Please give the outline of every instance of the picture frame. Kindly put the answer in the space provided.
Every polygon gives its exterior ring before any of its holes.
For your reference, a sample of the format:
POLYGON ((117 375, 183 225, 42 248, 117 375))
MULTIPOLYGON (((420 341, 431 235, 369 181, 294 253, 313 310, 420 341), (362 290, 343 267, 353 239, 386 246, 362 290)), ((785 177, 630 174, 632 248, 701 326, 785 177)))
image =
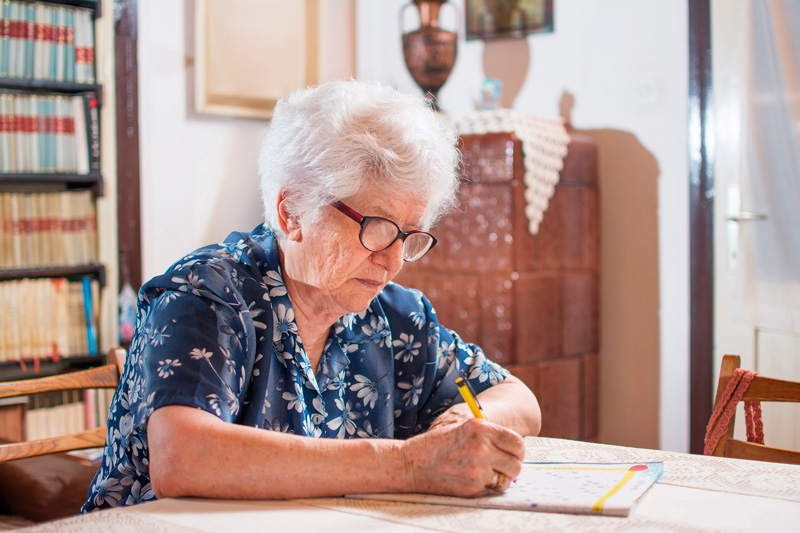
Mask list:
POLYGON ((534 33, 545 33, 554 31, 553 13, 553 0, 465 0, 465 12, 466 40, 480 40, 489 41, 493 40, 521 38, 534 33))
POLYGON ((199 113, 258 119, 270 119, 277 100, 297 89, 335 79, 350 77, 355 71, 355 0, 195 0, 195 58, 194 93, 195 111, 199 113))

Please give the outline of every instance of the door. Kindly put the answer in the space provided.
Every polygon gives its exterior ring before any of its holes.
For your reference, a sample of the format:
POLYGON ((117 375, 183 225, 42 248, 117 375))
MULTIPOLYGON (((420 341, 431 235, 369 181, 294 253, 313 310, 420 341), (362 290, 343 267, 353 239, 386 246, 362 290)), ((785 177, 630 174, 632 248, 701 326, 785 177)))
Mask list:
MULTIPOLYGON (((800 381, 800 214, 800 88, 800 3, 793 0, 711 0, 713 90, 716 142, 715 156, 714 273, 714 356, 715 384, 722 356, 728 353, 741 355, 743 367, 753 369, 765 376, 800 381)), ((765 444, 800 450, 800 407, 793 405, 764 405, 765 444)), ((736 429, 737 438, 744 439, 744 424, 740 423, 736 429)), ((736 420, 745 420, 740 412, 736 420)))

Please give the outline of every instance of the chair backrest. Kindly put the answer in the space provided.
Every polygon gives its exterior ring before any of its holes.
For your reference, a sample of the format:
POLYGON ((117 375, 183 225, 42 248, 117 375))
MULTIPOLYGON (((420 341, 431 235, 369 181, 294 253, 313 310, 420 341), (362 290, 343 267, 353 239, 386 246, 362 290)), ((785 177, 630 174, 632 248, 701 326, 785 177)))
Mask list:
MULTIPOLYGON (((118 384, 125 358, 125 351, 122 347, 111 349, 108 354, 108 364, 104 366, 46 377, 10 382, 0 383, 0 398, 18 397, 58 391, 97 389, 114 389, 118 384)), ((62 436, 0 445, 0 463, 18 459, 68 451, 78 450, 103 446, 105 442, 106 425, 62 436)))
POLYGON ((795 464, 800 464, 800 452, 767 446, 763 444, 738 440, 733 438, 734 430, 735 413, 730 417, 727 429, 722 426, 725 422, 724 417, 715 418, 716 414, 725 411, 726 406, 729 410, 736 408, 733 402, 800 402, 800 383, 770 378, 757 375, 747 377, 751 380, 740 400, 725 394, 726 388, 740 367, 740 357, 736 355, 725 355, 722 362, 715 401, 714 413, 707 429, 707 438, 716 433, 724 432, 710 455, 744 459, 795 464))

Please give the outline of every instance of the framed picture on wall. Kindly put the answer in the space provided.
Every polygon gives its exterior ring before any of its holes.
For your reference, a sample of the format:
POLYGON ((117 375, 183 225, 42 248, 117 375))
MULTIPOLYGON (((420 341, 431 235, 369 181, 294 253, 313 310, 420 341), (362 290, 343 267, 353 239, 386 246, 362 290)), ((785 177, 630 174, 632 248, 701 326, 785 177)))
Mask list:
POLYGON ((355 0, 195 0, 195 112, 262 119, 270 119, 277 100, 297 89, 334 79, 350 77, 354 74, 355 54, 355 0))
POLYGON ((466 30, 466 40, 488 40, 518 38, 523 38, 530 33, 553 32, 553 0, 465 0, 466 30))

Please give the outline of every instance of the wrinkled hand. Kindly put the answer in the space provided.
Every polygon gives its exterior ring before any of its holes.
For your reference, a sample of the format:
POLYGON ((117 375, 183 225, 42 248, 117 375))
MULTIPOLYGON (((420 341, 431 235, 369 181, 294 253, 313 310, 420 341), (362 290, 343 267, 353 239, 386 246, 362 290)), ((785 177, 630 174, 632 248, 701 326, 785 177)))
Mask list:
POLYGON ((447 420, 425 433, 405 441, 402 450, 406 470, 411 479, 414 492, 473 497, 487 493, 496 472, 505 475, 502 485, 494 490, 504 492, 521 471, 525 448, 522 437, 513 431, 482 419, 470 418, 460 423, 447 420))
POLYGON ((466 403, 460 403, 453 406, 448 409, 434 420, 429 427, 429 431, 452 424, 460 424, 474 417, 466 403))

